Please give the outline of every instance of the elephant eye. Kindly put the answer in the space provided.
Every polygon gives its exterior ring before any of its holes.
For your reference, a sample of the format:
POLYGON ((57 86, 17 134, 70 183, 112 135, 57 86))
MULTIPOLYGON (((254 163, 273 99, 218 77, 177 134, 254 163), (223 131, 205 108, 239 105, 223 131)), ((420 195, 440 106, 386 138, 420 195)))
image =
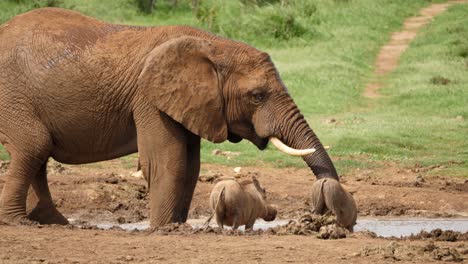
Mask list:
POLYGON ((265 94, 262 92, 257 92, 252 94, 252 99, 254 103, 258 103, 262 102, 265 98, 265 94))

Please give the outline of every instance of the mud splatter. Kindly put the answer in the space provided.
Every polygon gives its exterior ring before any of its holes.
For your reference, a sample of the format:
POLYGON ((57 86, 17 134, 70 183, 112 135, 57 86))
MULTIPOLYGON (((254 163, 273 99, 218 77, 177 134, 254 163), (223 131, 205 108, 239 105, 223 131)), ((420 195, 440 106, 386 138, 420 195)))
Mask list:
POLYGON ((345 237, 351 233, 347 230, 337 225, 335 216, 328 214, 321 216, 309 214, 305 214, 296 221, 292 220, 286 225, 268 229, 266 232, 270 232, 271 234, 282 235, 313 235, 318 238, 325 239, 334 239, 347 238, 345 237))
POLYGON ((447 247, 435 245, 433 241, 431 241, 424 245, 408 245, 400 244, 394 241, 385 246, 373 247, 366 247, 354 256, 366 257, 371 256, 379 256, 379 258, 400 261, 412 261, 416 260, 421 261, 428 261, 432 260, 439 261, 446 261, 461 262, 468 258, 468 249, 466 245, 462 244, 456 247, 447 247))
POLYGON ((448 230, 444 231, 438 228, 433 230, 429 232, 425 231, 421 231, 420 233, 406 237, 411 240, 425 240, 446 241, 452 242, 459 241, 468 241, 468 232, 458 232, 450 230, 448 230))

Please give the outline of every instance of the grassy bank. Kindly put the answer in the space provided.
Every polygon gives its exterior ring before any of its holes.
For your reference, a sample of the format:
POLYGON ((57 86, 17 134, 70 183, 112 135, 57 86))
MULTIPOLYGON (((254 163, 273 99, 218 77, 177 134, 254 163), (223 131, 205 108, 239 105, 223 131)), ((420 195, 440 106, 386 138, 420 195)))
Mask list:
MULTIPOLYGON (((463 108, 468 97, 463 89, 463 56, 456 55, 455 49, 462 49, 466 29, 456 24, 467 25, 468 21, 457 13, 465 7, 459 6, 444 14, 428 27, 404 56, 401 67, 390 78, 384 91, 387 97, 379 101, 379 105, 372 109, 367 108, 368 102, 360 96, 367 80, 373 72, 373 63, 380 47, 388 40, 390 32, 398 30, 406 17, 417 14, 418 10, 432 1, 424 0, 408 0, 378 1, 370 0, 338 1, 323 0, 311 1, 301 0, 279 1, 223 1, 203 1, 197 9, 184 0, 176 8, 161 0, 152 15, 142 14, 133 0, 104 1, 92 0, 87 1, 71 0, 43 1, 37 0, 32 2, 0 1, 0 22, 16 14, 49 2, 58 6, 73 9, 110 22, 139 25, 191 24, 225 36, 247 42, 269 52, 290 92, 309 122, 324 144, 333 146, 329 153, 335 158, 339 172, 345 172, 350 168, 376 166, 375 161, 389 160, 407 163, 436 164, 450 164, 446 170, 458 175, 467 171, 466 165, 458 164, 466 156, 467 142, 463 138, 463 131, 467 135, 466 112, 463 108), (444 79, 431 79, 438 75, 451 81, 448 85, 437 84, 444 79), (327 122, 333 118, 337 122, 327 122)), ((260 152, 249 142, 214 144, 204 142, 202 148, 202 161, 228 164, 234 166, 244 165, 305 166, 300 158, 289 157, 270 149, 260 152), (211 154, 214 149, 240 152, 239 156, 229 159, 211 154)))
MULTIPOLYGON (((383 126, 393 126, 392 138, 401 138, 409 144, 410 150, 400 151, 412 161, 424 165, 443 165, 448 174, 468 177, 468 32, 468 4, 454 6, 447 12, 440 15, 433 23, 423 30, 402 58, 399 68, 391 75, 383 92, 388 97, 376 111, 376 115, 383 115, 388 112, 394 113, 391 117, 385 119, 383 126)), ((390 138, 389 132, 384 138, 390 138)))
POLYGON ((394 161, 406 166, 431 166, 435 168, 427 173, 432 174, 468 177, 468 85, 468 20, 467 16, 468 4, 454 6, 438 17, 420 32, 415 40, 401 58, 399 67, 387 79, 381 91, 385 96, 372 104, 377 106, 370 108, 363 108, 334 115, 335 123, 322 125, 324 135, 335 148, 334 155, 346 159, 350 156, 354 160, 366 161, 376 165, 375 161, 394 161))

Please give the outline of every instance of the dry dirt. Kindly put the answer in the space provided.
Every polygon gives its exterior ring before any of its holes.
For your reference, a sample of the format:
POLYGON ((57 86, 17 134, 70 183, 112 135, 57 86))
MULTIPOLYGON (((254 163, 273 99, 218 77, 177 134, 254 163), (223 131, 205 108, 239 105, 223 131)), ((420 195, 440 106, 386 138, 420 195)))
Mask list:
MULTIPOLYGON (((424 234, 406 239, 385 239, 361 232, 347 235, 346 239, 332 240, 317 239, 317 235, 281 235, 282 231, 244 234, 237 232, 170 232, 144 232, 113 230, 80 229, 76 227, 43 226, 37 227, 17 227, 0 225, 0 263, 125 263, 129 262, 208 263, 283 263, 287 262, 304 263, 312 261, 334 263, 352 263, 399 262, 424 263, 430 261, 461 261, 468 258, 468 251, 465 234, 463 240, 454 242, 441 241, 433 234, 424 234)), ((468 215, 468 181, 463 178, 446 177, 437 173, 440 166, 422 167, 418 165, 406 168, 390 163, 379 169, 357 170, 342 176, 343 185, 352 192, 359 206, 359 216, 403 216, 452 217, 468 215), (430 170, 437 176, 420 177, 430 170)), ((81 224, 100 222, 122 223, 145 220, 148 212, 145 180, 129 177, 133 169, 126 169, 122 160, 115 160, 86 166, 68 166, 50 162, 49 177, 51 191, 60 211, 70 218, 78 219, 81 224)), ((247 177, 256 176, 267 190, 269 201, 279 207, 279 218, 298 218, 309 209, 309 195, 314 179, 307 168, 295 168, 243 167, 237 175, 231 167, 203 164, 201 176, 197 186, 189 218, 203 218, 209 215, 208 202, 209 194, 216 180, 223 177, 247 177)), ((0 177, 0 188, 4 185, 0 177)))

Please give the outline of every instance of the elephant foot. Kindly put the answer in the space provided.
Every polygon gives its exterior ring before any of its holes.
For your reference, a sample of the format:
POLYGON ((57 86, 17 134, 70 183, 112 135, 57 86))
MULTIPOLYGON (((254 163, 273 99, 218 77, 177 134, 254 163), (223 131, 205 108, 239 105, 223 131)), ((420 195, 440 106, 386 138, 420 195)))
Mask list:
POLYGON ((353 228, 356 223, 357 215, 358 210, 354 199, 352 195, 342 187, 340 183, 334 179, 326 178, 315 181, 312 192, 312 212, 316 214, 324 214, 328 211, 330 211, 335 215, 338 224, 352 232, 353 228))
POLYGON ((31 220, 36 221, 41 224, 45 224, 49 225, 51 224, 66 225, 70 223, 68 221, 53 205, 49 206, 42 206, 38 205, 29 213, 27 217, 31 220))
POLYGON ((24 215, 12 215, 4 213, 0 213, 0 225, 9 225, 13 226, 28 225, 28 226, 35 225, 39 224, 39 223, 33 220, 29 219, 24 215))

